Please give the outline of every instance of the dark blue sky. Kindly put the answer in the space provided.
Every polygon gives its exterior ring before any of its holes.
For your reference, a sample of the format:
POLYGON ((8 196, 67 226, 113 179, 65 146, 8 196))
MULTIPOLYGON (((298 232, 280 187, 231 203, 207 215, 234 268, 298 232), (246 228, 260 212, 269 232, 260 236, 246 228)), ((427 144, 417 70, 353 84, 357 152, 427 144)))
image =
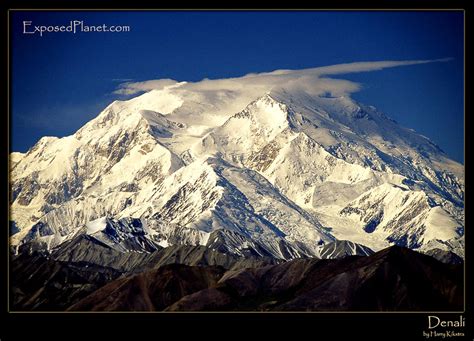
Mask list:
POLYGON ((356 100, 375 106, 402 124, 428 136, 454 159, 463 162, 464 145, 463 102, 463 12, 347 12, 330 12, 13 12, 11 18, 12 84, 11 151, 26 151, 43 135, 63 136, 71 134, 96 115, 109 103, 119 96, 111 94, 122 80, 129 79, 137 81, 161 78, 196 81, 206 78, 223 78, 278 69, 298 69, 361 61, 433 59, 452 57, 452 61, 394 68, 372 72, 336 76, 362 83, 363 90, 352 95, 356 100), (50 33, 42 36, 22 34, 24 20, 32 21, 32 25, 66 25, 71 20, 82 20, 89 25, 131 25, 131 33, 50 33))

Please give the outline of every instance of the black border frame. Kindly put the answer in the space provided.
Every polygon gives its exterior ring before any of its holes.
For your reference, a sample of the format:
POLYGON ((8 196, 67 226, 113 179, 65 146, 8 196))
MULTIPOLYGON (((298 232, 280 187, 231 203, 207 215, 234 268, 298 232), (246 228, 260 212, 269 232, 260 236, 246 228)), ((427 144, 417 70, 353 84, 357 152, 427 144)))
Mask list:
MULTIPOLYGON (((0 340, 25 340, 29 338, 36 339, 62 340, 71 338, 82 339, 157 339, 167 337, 245 338, 272 337, 310 338, 315 340, 344 339, 372 339, 427 340, 422 335, 422 331, 427 329, 427 313, 328 313, 306 314, 302 313, 248 314, 244 313, 158 314, 123 313, 119 314, 41 313, 9 313, 8 309, 6 280, 2 280, 0 331, 0 340)), ((465 132, 468 125, 468 120, 472 107, 472 96, 470 96, 471 70, 469 62, 472 58, 470 47, 472 25, 470 21, 473 14, 467 6, 470 0, 433 0, 429 1, 417 0, 400 0, 376 2, 341 0, 322 3, 301 4, 294 8, 266 8, 239 2, 238 7, 226 9, 209 5, 203 6, 199 10, 379 10, 463 10, 465 17, 465 132)), ((68 1, 49 0, 45 1, 24 0, 4 2, 1 14, 3 29, 4 47, 8 47, 9 39, 7 35, 8 15, 10 9, 40 9, 44 10, 57 9, 100 10, 128 9, 139 10, 161 9, 166 10, 197 10, 193 4, 181 9, 175 7, 176 3, 169 3, 167 8, 164 3, 147 3, 141 0, 125 3, 106 1, 78 0, 68 1)), ((466 311, 462 314, 466 321, 466 327, 460 331, 464 332, 465 338, 447 338, 447 340, 474 340, 473 326, 474 324, 471 288, 472 284, 471 262, 472 256, 472 234, 468 225, 466 231, 466 298, 466 311)), ((4 160, 8 160, 9 130, 9 114, 7 106, 9 98, 10 71, 8 67, 11 57, 4 48, 6 61, 2 74, 7 89, 3 93, 5 115, 1 115, 5 131, 2 141, 5 145, 6 154, 4 160)), ((7 181, 3 198, 7 199, 4 208, 8 218, 8 181, 7 181)), ((458 319, 460 314, 435 314, 441 318, 458 319)), ((468 157, 470 149, 465 138, 465 166, 469 164, 468 157)), ((8 161, 1 170, 8 179, 8 161)), ((465 203, 465 217, 469 217, 467 208, 470 198, 468 193, 468 199, 465 203)), ((8 264, 4 260, 1 264, 6 267, 4 276, 8 270, 8 264)), ((2 256, 8 258, 8 250, 2 250, 2 256)), ((2 239, 7 238, 4 233, 0 233, 2 239)), ((3 245, 7 245, 8 240, 2 240, 3 245)), ((429 340, 441 340, 441 338, 430 338, 429 340)))

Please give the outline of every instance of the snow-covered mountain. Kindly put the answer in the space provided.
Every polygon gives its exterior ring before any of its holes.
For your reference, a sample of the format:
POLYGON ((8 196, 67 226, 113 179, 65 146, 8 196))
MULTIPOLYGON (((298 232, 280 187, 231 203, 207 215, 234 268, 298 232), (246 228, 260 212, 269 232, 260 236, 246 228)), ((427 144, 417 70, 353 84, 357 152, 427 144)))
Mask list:
POLYGON ((316 94, 293 85, 243 91, 238 87, 239 79, 233 79, 231 88, 201 86, 183 82, 148 92, 126 101, 115 101, 73 135, 64 138, 44 137, 26 153, 11 153, 11 195, 12 247, 27 243, 49 251, 80 234, 85 234, 120 251, 150 252, 159 247, 182 244, 202 245, 243 256, 248 254, 290 259, 305 256, 320 257, 325 245, 341 240, 351 241, 343 245, 344 254, 365 252, 359 244, 376 251, 394 243, 426 252, 441 243, 444 249, 461 255, 462 248, 457 247, 464 234, 464 166, 452 160, 429 139, 401 126, 373 107, 359 104, 347 95, 335 96, 316 94))

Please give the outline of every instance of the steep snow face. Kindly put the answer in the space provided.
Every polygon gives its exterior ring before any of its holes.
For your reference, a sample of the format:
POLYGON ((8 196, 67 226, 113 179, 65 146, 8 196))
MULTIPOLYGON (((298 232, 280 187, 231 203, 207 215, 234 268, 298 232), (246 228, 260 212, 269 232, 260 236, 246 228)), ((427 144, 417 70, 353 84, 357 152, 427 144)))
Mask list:
POLYGON ((356 102, 348 97, 321 97, 283 91, 277 91, 271 95, 285 103, 291 103, 290 109, 301 114, 301 118, 295 126, 320 143, 331 154, 350 163, 359 165, 383 172, 400 174, 412 180, 423 182, 427 190, 438 193, 446 199, 455 203, 459 206, 463 206, 464 194, 464 167, 458 163, 451 160, 431 141, 427 138, 418 134, 412 130, 402 127, 372 106, 366 106, 356 102))
MULTIPOLYGON (((63 236, 91 220, 99 218, 106 214, 117 215, 133 202, 134 197, 146 194, 140 191, 152 183, 159 182, 183 165, 182 160, 160 144, 156 137, 158 130, 180 129, 179 125, 174 126, 171 122, 163 120, 162 114, 146 112, 130 112, 119 103, 113 103, 102 112, 98 117, 87 124, 75 134, 61 139, 53 138, 43 138, 17 163, 11 174, 12 190, 11 218, 21 230, 28 228, 39 222, 46 223, 53 232, 63 236)), ((12 240, 13 244, 18 243, 24 234, 20 233, 12 240)))
POLYGON ((451 216, 450 216, 448 212, 439 206, 437 206, 430 209, 427 216, 425 225, 425 229, 423 237, 423 241, 428 241, 437 239, 443 241, 454 239, 463 234, 463 223, 458 221, 451 216))
POLYGON ((314 194, 317 187, 324 182, 333 183, 354 184, 374 177, 374 170, 357 165, 350 164, 333 156, 314 140, 304 133, 300 133, 285 134, 279 141, 275 141, 253 157, 251 166, 260 171, 286 195, 303 207, 313 207, 314 194))
POLYGON ((239 166, 244 166, 251 155, 260 150, 286 128, 288 127, 288 110, 285 105, 275 101, 270 95, 266 95, 251 103, 242 111, 232 116, 221 126, 216 128, 203 139, 201 144, 192 151, 196 154, 214 154, 219 153, 223 158, 232 163, 239 166))
MULTIPOLYGON (((211 158, 203 161, 198 160, 180 170, 169 184, 169 188, 158 196, 159 200, 152 203, 149 210, 142 215, 153 239, 159 243, 164 242, 168 245, 183 243, 183 240, 192 245, 206 245, 209 240, 209 234, 214 231, 223 230, 231 231, 240 236, 238 240, 246 239, 257 243, 260 249, 265 250, 265 254, 284 259, 287 255, 287 249, 291 249, 291 257, 317 254, 317 246, 335 239, 313 217, 283 196, 264 177, 253 171, 235 167, 220 159, 211 158), (155 207, 155 212, 151 207, 155 207)), ((234 247, 233 252, 239 254, 239 248, 234 247)))
POLYGON ((12 152, 10 155, 9 162, 10 160, 10 169, 13 169, 16 165, 16 164, 22 160, 25 154, 23 153, 16 152, 12 152))
POLYGON ((432 239, 446 240, 462 236, 462 223, 458 222, 439 206, 435 206, 432 200, 422 191, 415 191, 389 184, 384 184, 368 191, 341 210, 340 215, 354 219, 365 232, 370 233, 382 234, 388 240, 407 247, 415 248, 432 239), (434 217, 439 220, 434 222, 434 217))
POLYGON ((341 253, 364 252, 364 248, 351 249, 356 243, 378 250, 393 243, 427 251, 430 245, 457 248, 464 232, 464 167, 447 157, 433 142, 411 130, 402 127, 372 107, 362 105, 345 96, 335 97, 312 95, 296 88, 256 89, 255 97, 232 90, 216 89, 193 91, 192 87, 179 84, 152 91, 127 101, 115 101, 73 135, 63 138, 44 137, 27 154, 11 154, 11 219, 17 229, 11 238, 12 246, 30 242, 50 250, 82 232, 122 251, 148 252, 158 246, 182 244, 205 245, 241 255, 256 254, 286 259, 304 256, 319 256, 323 246, 340 239, 350 241, 339 245, 341 253))

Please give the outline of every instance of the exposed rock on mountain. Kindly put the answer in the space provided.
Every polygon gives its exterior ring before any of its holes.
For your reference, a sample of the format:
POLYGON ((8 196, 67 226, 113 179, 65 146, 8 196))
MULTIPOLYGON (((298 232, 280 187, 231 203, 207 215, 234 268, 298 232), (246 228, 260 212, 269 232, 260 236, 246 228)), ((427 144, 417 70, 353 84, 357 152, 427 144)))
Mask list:
POLYGON ((332 260, 298 259, 276 265, 227 271, 220 267, 192 267, 181 265, 167 265, 155 270, 147 271, 113 281, 70 307, 69 310, 155 310, 182 311, 258 310, 287 311, 368 310, 372 311, 391 310, 428 311, 461 310, 463 303, 463 291, 462 266, 444 264, 431 257, 403 248, 395 246, 366 257, 355 256, 332 260))

